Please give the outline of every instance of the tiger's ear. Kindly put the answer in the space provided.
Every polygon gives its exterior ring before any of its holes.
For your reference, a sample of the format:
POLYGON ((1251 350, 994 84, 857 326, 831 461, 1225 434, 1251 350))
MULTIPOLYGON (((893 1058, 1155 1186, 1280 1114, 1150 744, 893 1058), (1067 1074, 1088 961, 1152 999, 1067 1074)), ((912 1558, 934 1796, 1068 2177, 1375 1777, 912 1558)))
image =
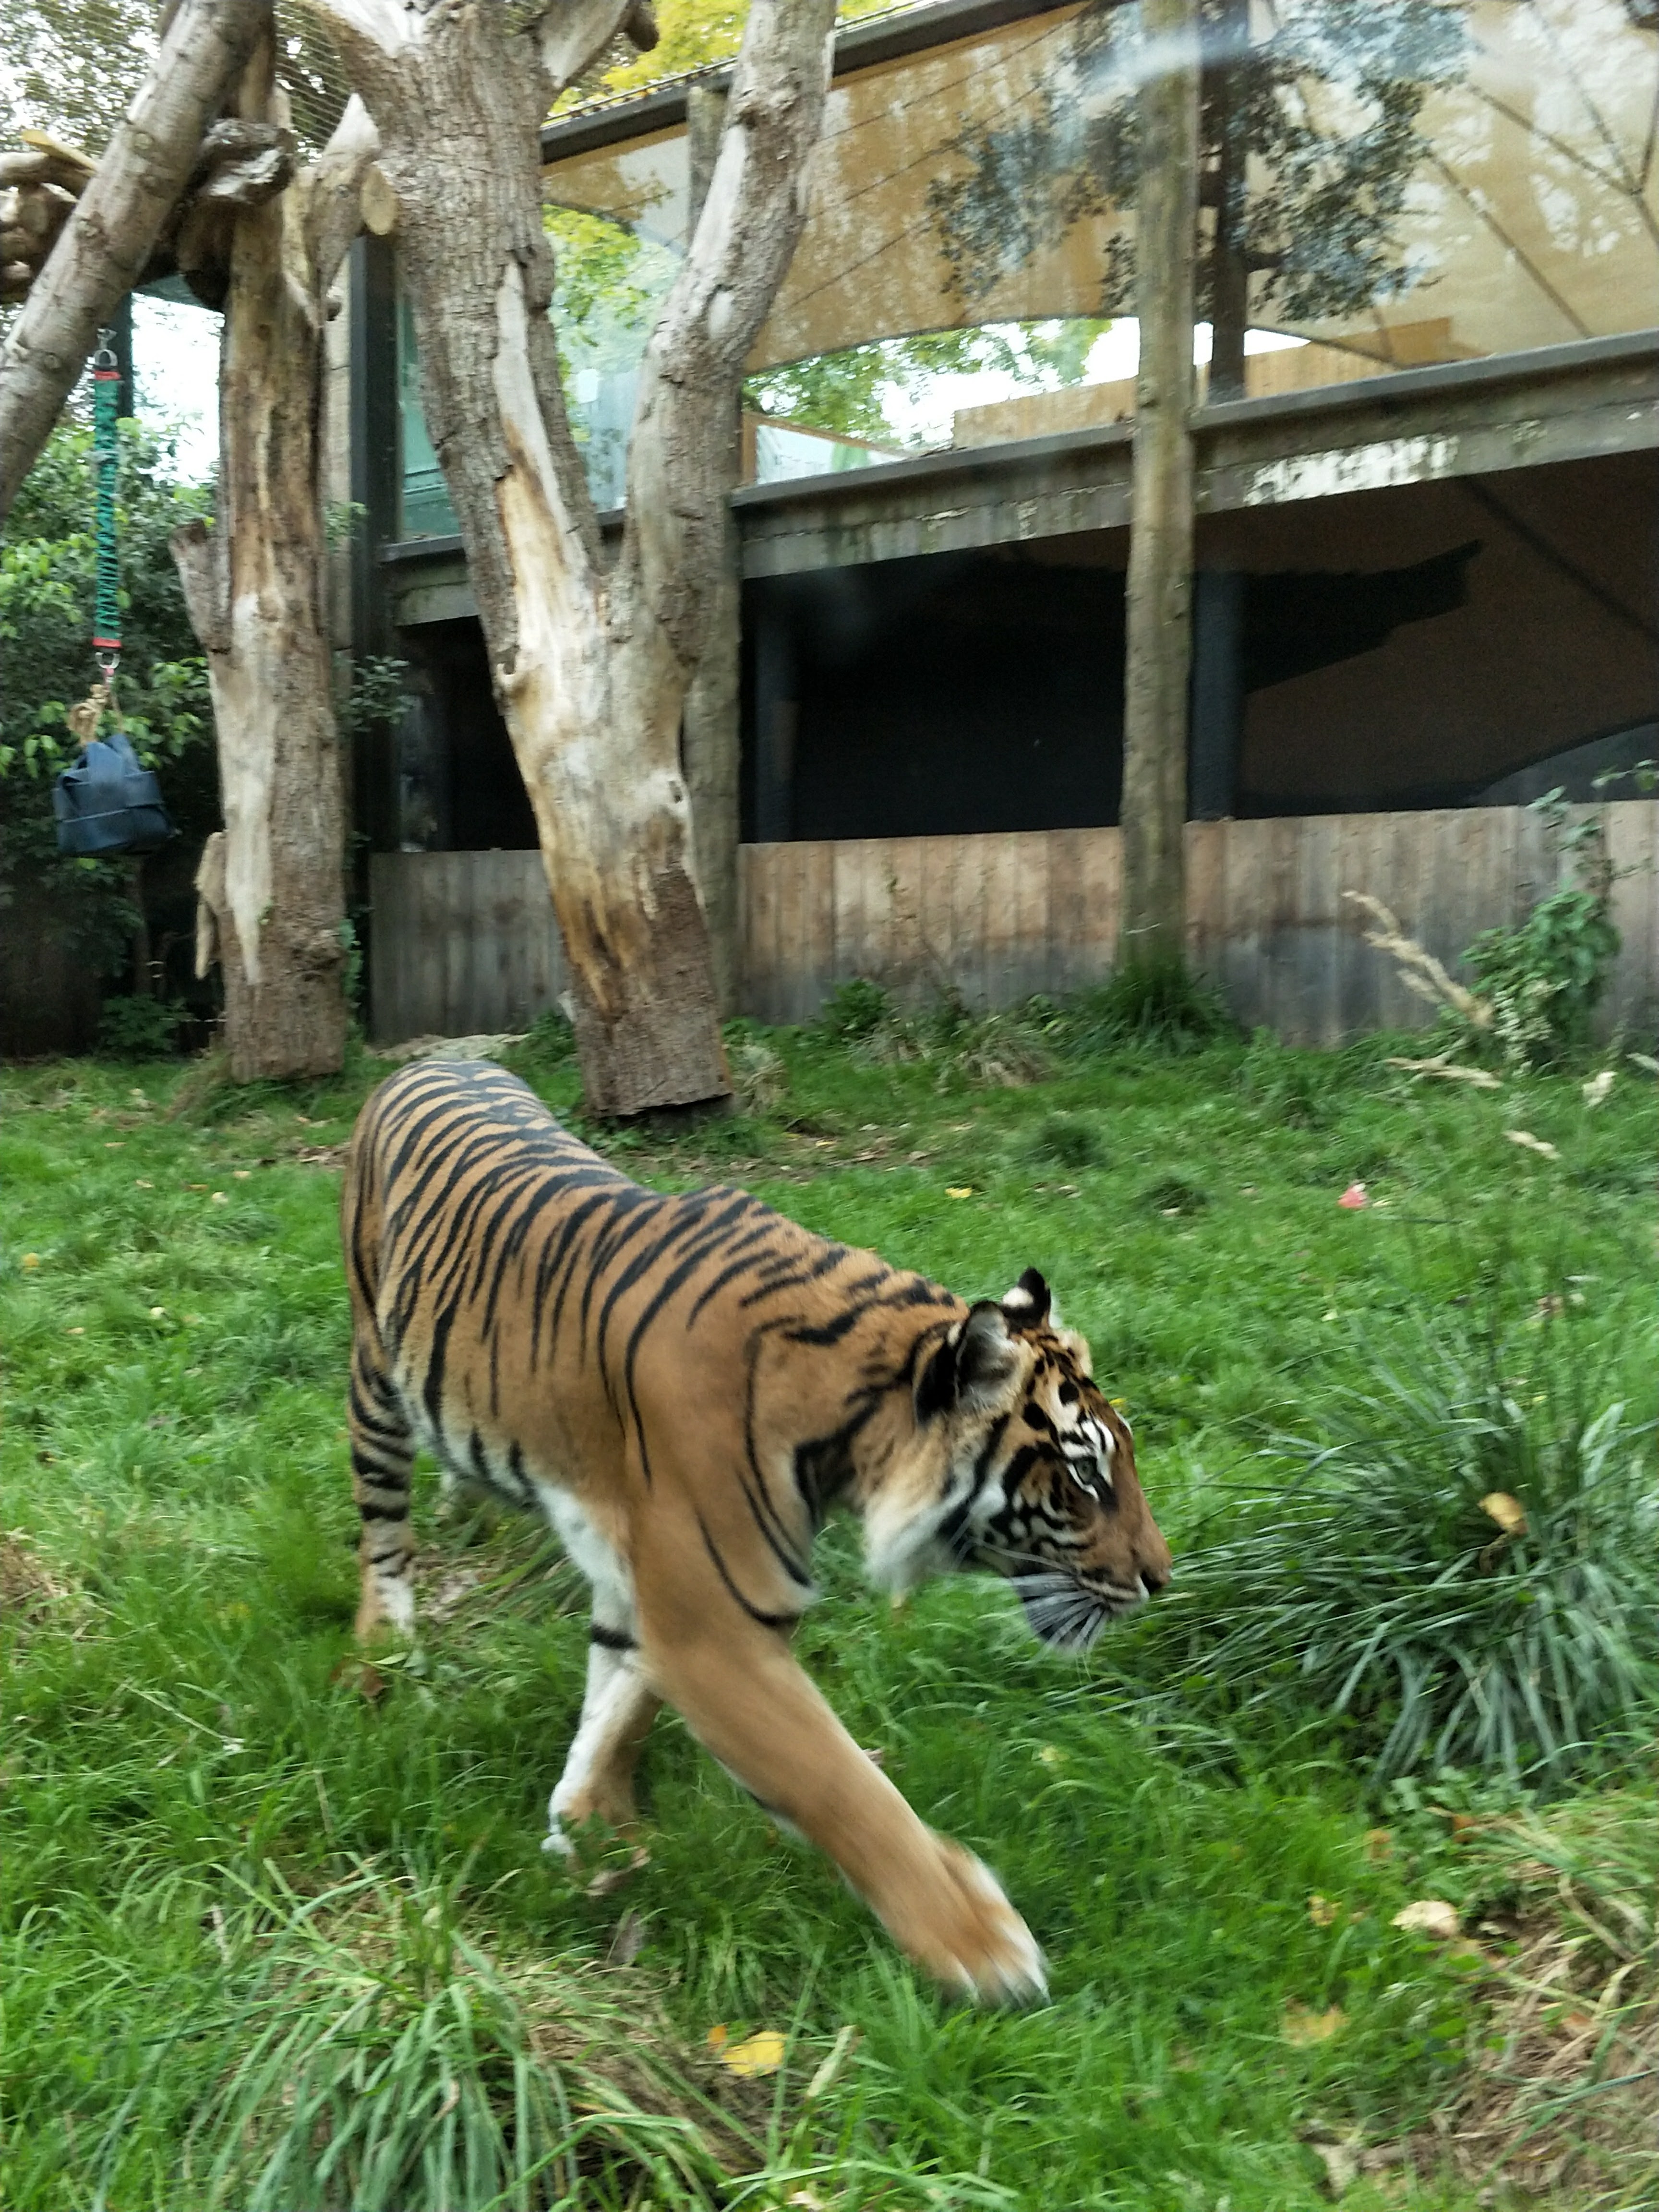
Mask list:
POLYGON ((915 1387, 915 1401, 918 1419, 927 1420, 939 1413, 989 1400, 1018 1369, 1019 1354, 1008 1329, 1008 1321, 1002 1306, 993 1301, 980 1301, 972 1307, 965 1321, 954 1325, 924 1368, 915 1387))
POLYGON ((1003 1310, 1015 1327, 1040 1328, 1048 1322, 1051 1310, 1051 1293, 1044 1278, 1036 1268, 1027 1268, 1014 1286, 1006 1292, 1001 1303, 1003 1310))

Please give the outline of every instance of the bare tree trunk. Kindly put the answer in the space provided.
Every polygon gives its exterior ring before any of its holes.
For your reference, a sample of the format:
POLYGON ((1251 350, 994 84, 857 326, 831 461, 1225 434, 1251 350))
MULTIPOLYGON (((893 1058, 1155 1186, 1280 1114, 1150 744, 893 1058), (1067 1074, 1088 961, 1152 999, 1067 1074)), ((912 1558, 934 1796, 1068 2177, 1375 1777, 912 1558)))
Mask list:
MULTIPOLYGON (((174 536, 173 548, 193 625, 208 658, 226 828, 222 852, 198 884, 212 915, 225 987, 227 1040, 234 1080, 331 1073, 342 1066, 346 1035, 343 791, 325 587, 327 564, 321 497, 325 333, 330 287, 358 222, 358 188, 374 148, 373 127, 355 103, 326 151, 276 198, 238 214, 232 240, 221 367, 221 467, 217 526, 191 524, 174 536)), ((247 69, 238 101, 244 120, 278 121, 273 43, 267 36, 247 69)))
MULTIPOLYGON (((757 0, 750 15, 706 205, 641 365, 623 545, 609 570, 565 411, 549 307, 553 264, 542 221, 537 134, 555 76, 569 66, 568 16, 548 17, 556 70, 500 9, 440 0, 423 14, 386 9, 372 0, 311 0, 329 23, 381 134, 379 165, 397 198, 404 277, 416 313, 427 420, 456 511, 504 715, 529 794, 568 961, 578 1049, 589 1109, 622 1115, 728 1094, 708 931, 695 878, 689 796, 678 753, 682 712, 720 575, 732 428, 744 360, 787 266, 805 217, 804 166, 818 135, 828 77, 834 0, 757 0)), ((626 12, 617 0, 607 37, 626 12)))
MULTIPOLYGON (((682 725, 683 754, 690 799, 696 872, 709 936, 717 1004, 723 1018, 737 1012, 740 980, 740 921, 738 902, 741 729, 741 559, 739 535, 728 499, 741 473, 741 405, 734 393, 721 475, 729 496, 721 507, 702 653, 688 690, 682 725)), ((726 122, 727 95, 720 88, 693 84, 687 91, 690 228, 693 232, 705 204, 726 122)))
POLYGON ((228 91, 269 8, 269 0, 183 0, 163 38, 154 70, 121 122, 40 274, 0 355, 0 521, 3 520, 117 302, 137 281, 193 169, 204 131, 228 91))
POLYGON ((1137 204, 1137 297, 1140 345, 1133 455, 1132 536, 1127 585, 1120 963, 1144 963, 1182 956, 1184 938, 1184 827, 1193 536, 1192 362, 1197 185, 1198 77, 1194 0, 1143 0, 1142 27, 1155 64, 1140 92, 1143 160, 1137 204))

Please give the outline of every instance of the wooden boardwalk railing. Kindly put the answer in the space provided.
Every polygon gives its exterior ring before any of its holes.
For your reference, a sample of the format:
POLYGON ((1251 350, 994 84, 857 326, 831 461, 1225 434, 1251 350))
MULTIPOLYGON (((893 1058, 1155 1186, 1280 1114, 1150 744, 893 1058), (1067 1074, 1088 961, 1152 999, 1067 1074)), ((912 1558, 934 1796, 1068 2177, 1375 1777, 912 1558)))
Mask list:
MULTIPOLYGON (((1012 1005, 1037 992, 1060 996, 1106 975, 1115 956, 1119 890, 1119 833, 1088 830, 747 846, 741 850, 744 1012, 775 1023, 809 1019, 836 982, 862 974, 914 999, 948 985, 976 1008, 1012 1005)), ((1449 967, 1481 929, 1516 922, 1560 875, 1541 821, 1527 809, 1495 808, 1188 824, 1188 949, 1246 1025, 1267 1024, 1291 1042, 1327 1044, 1370 1028, 1415 1025, 1429 1018, 1389 960, 1362 941, 1363 918, 1340 896, 1347 889, 1371 892, 1449 967)), ((371 862, 373 1030, 380 1040, 521 1029, 563 990, 565 970, 538 853, 377 854, 371 862)), ((1606 808, 1622 950, 1607 1008, 1607 1021, 1651 1024, 1659 1009, 1659 801, 1636 799, 1606 808)))

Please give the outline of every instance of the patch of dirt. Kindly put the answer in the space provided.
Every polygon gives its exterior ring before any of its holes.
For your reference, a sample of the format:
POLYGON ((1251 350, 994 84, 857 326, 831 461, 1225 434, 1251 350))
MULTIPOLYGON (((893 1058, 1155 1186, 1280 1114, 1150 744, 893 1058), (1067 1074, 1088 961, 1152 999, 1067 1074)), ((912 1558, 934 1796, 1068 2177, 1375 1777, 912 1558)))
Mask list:
POLYGON ((50 1625, 77 1626, 84 1613, 85 1594, 60 1570, 53 1567, 42 1557, 33 1538, 20 1531, 0 1531, 0 1621, 26 1629, 50 1625))
POLYGON ((331 1146, 323 1146, 302 1144, 295 1148, 293 1158, 299 1165, 327 1170, 338 1170, 343 1166, 348 1147, 344 1142, 331 1146))

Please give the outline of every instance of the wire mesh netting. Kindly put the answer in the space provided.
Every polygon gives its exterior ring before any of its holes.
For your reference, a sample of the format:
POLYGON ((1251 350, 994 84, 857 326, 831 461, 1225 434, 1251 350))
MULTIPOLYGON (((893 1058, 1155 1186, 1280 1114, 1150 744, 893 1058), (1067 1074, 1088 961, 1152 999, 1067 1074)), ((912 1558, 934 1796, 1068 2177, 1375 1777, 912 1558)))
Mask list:
MULTIPOLYGON (((98 154, 153 63, 158 46, 158 12, 143 0, 9 0, 0 13, 0 140, 13 138, 22 127, 42 129, 94 155, 98 154)), ((294 130, 303 150, 314 150, 325 143, 343 112, 349 89, 334 45, 297 0, 279 0, 276 13, 279 77, 289 100, 294 130)))

